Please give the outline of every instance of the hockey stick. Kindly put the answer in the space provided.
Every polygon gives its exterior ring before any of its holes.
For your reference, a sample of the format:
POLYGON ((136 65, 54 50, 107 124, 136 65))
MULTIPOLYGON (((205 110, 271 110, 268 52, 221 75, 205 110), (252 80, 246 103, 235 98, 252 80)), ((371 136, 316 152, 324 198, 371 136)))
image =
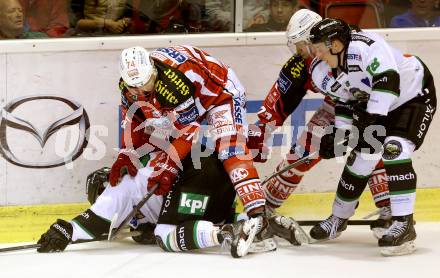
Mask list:
POLYGON ((313 156, 317 155, 317 151, 315 151, 304 157, 288 165, 282 169, 272 174, 263 181, 262 184, 263 185, 272 178, 276 176, 284 173, 293 168, 308 162, 313 156))
MULTIPOLYGON (((348 225, 368 225, 372 224, 375 220, 348 220, 348 225)), ((301 220, 297 221, 298 224, 304 226, 313 226, 318 224, 322 222, 324 220, 301 220)))
MULTIPOLYGON (((0 248, 0 253, 4 252, 15 251, 30 249, 35 249, 39 248, 42 244, 27 244, 29 245, 14 246, 12 247, 0 248)), ((93 239, 82 239, 69 243, 69 245, 74 244, 86 243, 107 240, 108 237, 107 234, 103 234, 103 235, 97 238, 93 239)), ((130 232, 124 233, 120 233, 118 237, 118 238, 122 238, 132 236, 137 236, 141 234, 141 232, 139 231, 132 231, 130 232)))
POLYGON ((108 238, 106 238, 110 241, 114 239, 117 235, 124 227, 124 226, 128 224, 131 220, 141 208, 151 197, 159 186, 159 184, 155 184, 157 185, 154 185, 150 192, 147 193, 141 200, 133 209, 131 213, 127 216, 117 228, 111 228, 109 231, 108 238))

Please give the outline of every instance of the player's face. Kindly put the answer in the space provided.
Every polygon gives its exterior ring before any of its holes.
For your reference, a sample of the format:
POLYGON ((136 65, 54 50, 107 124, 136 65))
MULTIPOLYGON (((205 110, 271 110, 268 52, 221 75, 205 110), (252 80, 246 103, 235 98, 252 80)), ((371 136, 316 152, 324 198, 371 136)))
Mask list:
POLYGON ((132 94, 140 96, 141 95, 149 96, 153 93, 154 89, 154 87, 157 77, 157 71, 154 71, 148 82, 143 85, 144 86, 138 87, 128 87, 129 92, 132 94))
POLYGON ((296 43, 295 42, 296 52, 300 55, 305 59, 309 58, 310 57, 314 57, 314 50, 311 44, 305 41, 301 41, 296 43))
POLYGON ((314 52, 317 58, 324 61, 332 68, 336 68, 338 65, 337 60, 337 56, 331 54, 330 50, 324 42, 320 42, 320 43, 313 44, 313 46, 314 52))

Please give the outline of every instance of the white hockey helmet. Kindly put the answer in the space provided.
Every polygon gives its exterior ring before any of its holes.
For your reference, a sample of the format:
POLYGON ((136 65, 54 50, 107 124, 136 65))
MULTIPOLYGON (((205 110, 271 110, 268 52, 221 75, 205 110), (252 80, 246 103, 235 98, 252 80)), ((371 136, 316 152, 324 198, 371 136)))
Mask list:
POLYGON ((287 45, 294 54, 296 51, 295 43, 302 41, 309 42, 309 36, 311 28, 317 23, 322 20, 322 17, 318 14, 310 10, 306 9, 300 9, 292 15, 287 27, 286 34, 288 40, 287 45))
POLYGON ((153 75, 156 70, 153 61, 150 59, 148 51, 142 47, 136 46, 125 49, 121 52, 120 59, 120 74, 122 78, 128 86, 133 87, 141 87, 148 83, 148 82, 153 75))

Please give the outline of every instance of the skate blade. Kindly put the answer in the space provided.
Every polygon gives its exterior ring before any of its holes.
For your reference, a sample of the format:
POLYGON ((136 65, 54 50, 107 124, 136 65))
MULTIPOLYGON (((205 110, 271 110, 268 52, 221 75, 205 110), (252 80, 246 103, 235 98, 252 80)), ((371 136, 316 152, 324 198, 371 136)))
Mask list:
POLYGON ((377 239, 381 239, 385 234, 387 230, 387 228, 372 228, 371 231, 373 232, 373 236, 377 239))
POLYGON ((257 242, 253 242, 250 246, 248 252, 249 253, 260 253, 274 251, 277 249, 277 244, 274 238, 267 238, 267 239, 257 242))
POLYGON ((381 250, 381 254, 384 256, 398 256, 405 255, 413 253, 416 249, 415 241, 413 240, 411 241, 409 241, 399 246, 385 247, 384 246, 381 250))
POLYGON ((338 232, 332 237, 330 237, 322 239, 315 239, 311 237, 310 236, 311 242, 309 244, 323 243, 324 242, 338 238, 341 234, 343 232, 338 232))

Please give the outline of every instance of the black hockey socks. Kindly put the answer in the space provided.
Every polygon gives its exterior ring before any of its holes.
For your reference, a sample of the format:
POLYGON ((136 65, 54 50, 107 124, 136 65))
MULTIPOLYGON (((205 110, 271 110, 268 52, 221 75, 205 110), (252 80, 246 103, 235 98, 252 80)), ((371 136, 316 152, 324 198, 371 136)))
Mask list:
POLYGON ((99 216, 89 209, 88 209, 76 217, 71 221, 76 224, 87 234, 93 239, 101 236, 105 233, 108 233, 110 226, 111 221, 110 221, 99 216))

